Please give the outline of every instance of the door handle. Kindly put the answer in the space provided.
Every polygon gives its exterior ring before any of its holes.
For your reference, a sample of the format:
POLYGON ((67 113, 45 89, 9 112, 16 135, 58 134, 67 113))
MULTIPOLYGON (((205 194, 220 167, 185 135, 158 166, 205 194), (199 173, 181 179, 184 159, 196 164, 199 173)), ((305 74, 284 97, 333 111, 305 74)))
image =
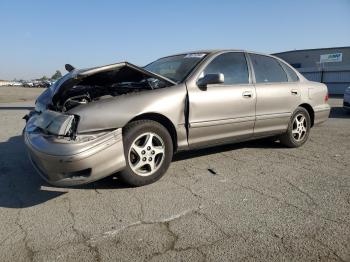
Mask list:
POLYGON ((242 93, 242 96, 245 98, 251 98, 253 95, 254 94, 250 91, 246 91, 242 93))
POLYGON ((292 95, 297 95, 298 93, 299 92, 295 89, 292 89, 291 92, 292 95))

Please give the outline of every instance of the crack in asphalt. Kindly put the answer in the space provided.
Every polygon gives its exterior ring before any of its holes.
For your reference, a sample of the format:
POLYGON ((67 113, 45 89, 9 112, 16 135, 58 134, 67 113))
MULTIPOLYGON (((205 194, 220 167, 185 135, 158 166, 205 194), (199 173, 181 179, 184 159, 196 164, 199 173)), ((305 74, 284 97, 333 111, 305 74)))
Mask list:
POLYGON ((13 195, 16 200, 19 204, 20 208, 17 213, 17 215, 14 223, 17 225, 24 235, 23 240, 25 248, 27 251, 28 252, 30 261, 33 261, 36 251, 35 251, 29 246, 28 233, 26 229, 24 227, 20 222, 21 214, 22 209, 23 211, 24 203, 20 197, 12 176, 10 176, 10 187, 13 191, 13 195))
POLYGON ((346 262, 348 261, 344 259, 339 255, 338 255, 336 251, 331 248, 320 240, 315 238, 316 237, 306 237, 309 239, 319 244, 325 248, 332 254, 340 261, 342 262, 346 262))
POLYGON ((28 241, 28 234, 27 230, 25 230, 23 226, 20 222, 20 214, 21 212, 19 210, 15 223, 20 229, 24 234, 24 238, 23 239, 25 248, 27 251, 28 252, 30 261, 33 261, 34 259, 34 257, 37 252, 32 249, 29 245, 28 241))
POLYGON ((144 215, 144 210, 142 201, 138 198, 134 192, 130 192, 129 194, 136 200, 139 206, 140 212, 139 217, 139 221, 143 221, 144 215))
MULTIPOLYGON (((173 215, 169 217, 157 220, 140 220, 115 230, 104 232, 102 235, 93 237, 86 240, 89 242, 89 246, 93 246, 107 238, 113 238, 117 235, 126 230, 140 225, 152 225, 156 224, 163 225, 166 229, 170 236, 171 240, 169 245, 161 252, 156 252, 148 256, 147 259, 148 261, 155 257, 159 255, 165 254, 167 252, 171 250, 176 252, 183 251, 189 249, 198 249, 202 247, 207 247, 218 242, 219 241, 231 237, 227 233, 223 232, 221 228, 211 220, 207 218, 204 214, 199 212, 202 207, 200 205, 198 208, 190 209, 186 210, 183 212, 173 215), (175 248, 176 243, 178 240, 178 235, 173 232, 170 228, 170 223, 180 218, 185 216, 196 213, 203 216, 216 226, 216 227, 226 238, 221 238, 214 242, 209 244, 204 244, 199 246, 195 246, 183 249, 179 248, 175 248)), ((200 253, 204 253, 201 250, 200 253)), ((118 244, 118 242, 115 243, 118 244)))
POLYGON ((96 186, 96 185, 95 181, 93 187, 95 192, 97 193, 95 194, 102 194, 102 192, 100 192, 96 186))
POLYGON ((310 200, 312 204, 316 207, 318 207, 318 205, 314 199, 310 194, 303 190, 298 186, 292 183, 287 179, 284 177, 283 176, 283 180, 285 180, 288 184, 299 192, 303 195, 307 197, 306 198, 310 200))
POLYGON ((146 261, 149 261, 153 259, 153 258, 166 253, 171 250, 174 250, 176 242, 178 241, 178 236, 172 231, 171 231, 169 222, 164 222, 165 228, 166 228, 172 239, 172 240, 168 246, 161 252, 156 252, 152 254, 146 258, 146 261))
POLYGON ((264 227, 270 233, 270 237, 271 236, 275 238, 278 238, 284 250, 289 253, 293 255, 294 254, 290 253, 290 248, 287 247, 285 241, 285 236, 280 234, 279 232, 275 232, 275 230, 269 226, 267 225, 266 221, 261 221, 263 220, 258 219, 260 225, 264 227))
MULTIPOLYGON (((192 188, 190 186, 186 186, 176 182, 175 180, 172 180, 171 183, 175 184, 175 185, 180 187, 186 190, 187 191, 197 199, 199 200, 203 200, 203 197, 198 194, 199 193, 194 192, 192 188)), ((198 181, 197 179, 193 185, 195 185, 198 181)))
POLYGON ((98 242, 103 239, 113 237, 123 231, 135 226, 142 225, 163 224, 165 224, 175 220, 181 217, 185 216, 198 210, 197 208, 195 209, 189 209, 182 212, 166 218, 157 220, 139 220, 135 222, 122 227, 121 228, 105 232, 98 236, 91 237, 91 238, 87 240, 92 243, 94 243, 98 242))
POLYGON ((350 223, 346 221, 340 220, 336 220, 326 217, 320 215, 313 212, 309 210, 306 210, 298 206, 281 199, 275 196, 270 195, 263 192, 255 188, 249 186, 245 186, 240 184, 236 184, 238 185, 242 188, 244 189, 253 191, 263 196, 273 199, 286 205, 294 208, 304 213, 309 215, 316 216, 325 220, 332 222, 346 225, 350 225, 350 223))
POLYGON ((0 240, 0 247, 12 236, 16 233, 22 229, 18 229, 20 230, 14 230, 9 233, 3 238, 0 240))
MULTIPOLYGON (((232 236, 224 231, 219 225, 210 219, 205 214, 199 211, 204 207, 200 205, 199 207, 191 209, 186 210, 180 213, 162 219, 154 220, 140 220, 125 226, 118 229, 105 232, 99 236, 95 236, 89 239, 90 245, 94 245, 104 240, 104 239, 113 238, 117 235, 128 229, 142 225, 152 225, 157 224, 165 226, 166 229, 170 236, 171 240, 170 244, 161 252, 156 252, 148 256, 147 259, 148 261, 155 257, 166 253, 171 250, 177 252, 193 249, 197 249, 204 257, 205 261, 205 253, 201 248, 209 247, 223 240, 231 238, 232 236), (170 227, 170 223, 180 218, 193 214, 197 214, 202 216, 215 226, 215 227, 224 237, 207 244, 197 245, 199 246, 193 246, 186 248, 174 248, 179 238, 178 235, 173 232, 170 227)), ((233 236, 242 236, 236 234, 233 236)))
POLYGON ((72 227, 71 227, 74 233, 80 238, 82 238, 82 240, 78 242, 84 243, 93 253, 95 258, 95 261, 101 261, 101 259, 99 251, 97 247, 92 245, 88 240, 90 239, 88 237, 83 232, 76 228, 76 219, 73 211, 72 210, 72 206, 71 201, 68 196, 64 199, 68 202, 68 215, 69 213, 72 220, 72 227))
POLYGON ((171 242, 170 248, 169 248, 162 252, 157 252, 152 255, 147 261, 149 261, 156 257, 160 255, 163 255, 170 251, 179 252, 181 252, 191 250, 197 250, 203 256, 203 260, 201 261, 206 261, 207 254, 201 249, 206 249, 219 243, 219 242, 233 238, 233 236, 227 236, 218 239, 209 243, 198 245, 191 246, 184 248, 175 248, 175 245, 178 240, 178 236, 175 234, 174 234, 176 237, 172 243, 171 242))

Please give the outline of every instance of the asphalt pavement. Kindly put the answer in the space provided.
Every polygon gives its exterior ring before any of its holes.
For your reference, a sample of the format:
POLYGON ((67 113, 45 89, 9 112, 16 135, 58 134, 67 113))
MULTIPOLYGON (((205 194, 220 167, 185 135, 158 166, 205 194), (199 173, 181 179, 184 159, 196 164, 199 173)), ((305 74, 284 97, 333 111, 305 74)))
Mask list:
POLYGON ((330 118, 325 124, 312 129, 309 141, 300 149, 289 149, 269 140, 260 140, 187 152, 176 155, 167 174, 159 181, 151 185, 137 188, 129 188, 112 176, 89 185, 72 188, 60 188, 52 187, 43 182, 32 168, 26 155, 21 134, 24 124, 22 117, 33 106, 33 102, 0 103, 0 261, 244 261, 311 261, 350 261, 350 117, 341 110, 341 99, 330 99, 332 107, 330 118))

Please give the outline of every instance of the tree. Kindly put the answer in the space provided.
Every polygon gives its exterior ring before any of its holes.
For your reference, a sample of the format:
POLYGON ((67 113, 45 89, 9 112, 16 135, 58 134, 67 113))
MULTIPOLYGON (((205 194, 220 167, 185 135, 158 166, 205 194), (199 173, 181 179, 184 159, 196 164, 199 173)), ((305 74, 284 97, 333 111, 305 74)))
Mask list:
POLYGON ((46 76, 44 76, 39 79, 40 80, 44 81, 49 79, 48 78, 47 76, 46 76))
POLYGON ((60 71, 61 70, 56 70, 55 74, 51 77, 51 79, 56 80, 62 77, 62 75, 60 71))

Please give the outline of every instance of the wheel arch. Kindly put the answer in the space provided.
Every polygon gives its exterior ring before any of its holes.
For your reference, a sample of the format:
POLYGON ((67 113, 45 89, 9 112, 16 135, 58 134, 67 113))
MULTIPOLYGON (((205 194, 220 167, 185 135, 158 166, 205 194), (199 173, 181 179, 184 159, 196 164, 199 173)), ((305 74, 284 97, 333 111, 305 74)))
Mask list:
POLYGON ((176 129, 174 125, 170 119, 163 115, 158 113, 144 113, 142 114, 137 116, 131 119, 126 125, 134 121, 141 120, 152 120, 157 122, 164 126, 168 131, 172 139, 174 151, 174 153, 177 149, 177 134, 176 129))
POLYGON ((306 103, 302 103, 304 104, 300 104, 299 107, 301 107, 305 108, 308 112, 310 116, 311 122, 311 127, 313 127, 314 123, 315 114, 313 109, 311 105, 306 103))

